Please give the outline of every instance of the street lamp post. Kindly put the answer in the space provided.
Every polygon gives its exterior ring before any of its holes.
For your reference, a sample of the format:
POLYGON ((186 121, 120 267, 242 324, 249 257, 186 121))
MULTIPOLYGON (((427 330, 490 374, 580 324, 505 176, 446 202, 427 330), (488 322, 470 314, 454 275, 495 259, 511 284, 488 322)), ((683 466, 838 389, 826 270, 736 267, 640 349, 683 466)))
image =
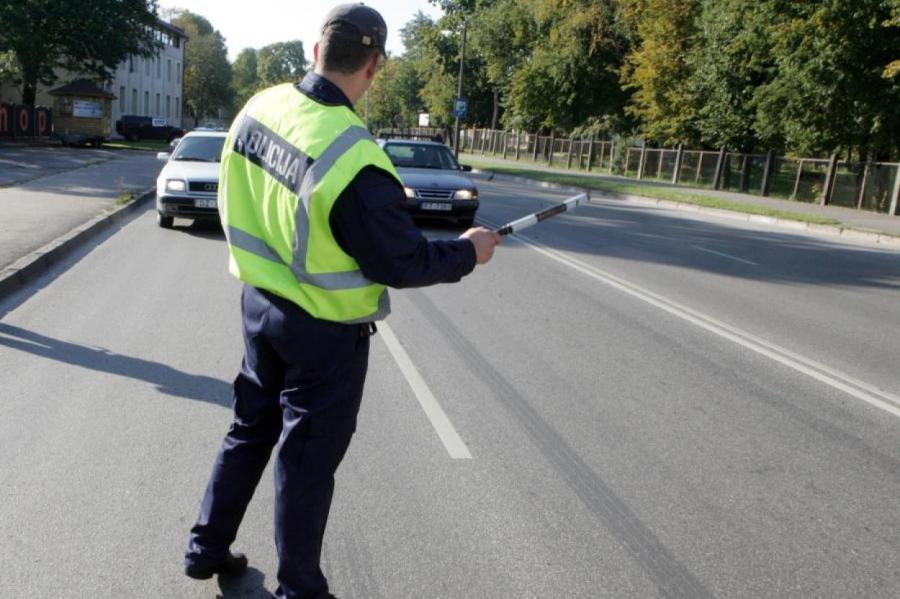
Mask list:
MULTIPOLYGON (((463 84, 464 66, 467 30, 467 18, 463 17, 463 30, 459 66, 458 86, 457 99, 462 98, 463 84)), ((460 118, 457 114, 455 122, 454 147, 454 153, 457 158, 459 154, 460 134, 460 118)))

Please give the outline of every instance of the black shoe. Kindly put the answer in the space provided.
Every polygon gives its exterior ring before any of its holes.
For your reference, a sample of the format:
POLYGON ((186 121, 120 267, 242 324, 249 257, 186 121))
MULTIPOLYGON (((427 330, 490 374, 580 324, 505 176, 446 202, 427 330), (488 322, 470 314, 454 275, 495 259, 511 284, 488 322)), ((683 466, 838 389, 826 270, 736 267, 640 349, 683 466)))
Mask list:
POLYGON ((241 553, 230 553, 220 563, 213 565, 191 565, 185 566, 185 574, 189 577, 194 579, 203 580, 211 578, 215 574, 222 576, 234 577, 239 576, 245 572, 248 565, 248 561, 245 555, 241 553))

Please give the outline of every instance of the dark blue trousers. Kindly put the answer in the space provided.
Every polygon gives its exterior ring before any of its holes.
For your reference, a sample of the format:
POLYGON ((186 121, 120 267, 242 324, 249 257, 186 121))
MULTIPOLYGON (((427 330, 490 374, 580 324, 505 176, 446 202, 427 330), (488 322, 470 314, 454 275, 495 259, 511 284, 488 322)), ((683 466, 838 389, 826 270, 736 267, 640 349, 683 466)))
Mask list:
POLYGON ((321 547, 334 488, 334 473, 344 456, 355 428, 367 369, 369 342, 367 327, 334 323, 315 319, 295 304, 246 285, 242 294, 243 331, 246 355, 234 384, 234 419, 219 451, 201 505, 199 519, 191 531, 185 564, 215 564, 224 558, 237 535, 237 531, 273 448, 277 448, 274 468, 275 488, 275 540, 279 560, 277 597, 288 599, 317 599, 328 596, 328 584, 320 568, 321 547))

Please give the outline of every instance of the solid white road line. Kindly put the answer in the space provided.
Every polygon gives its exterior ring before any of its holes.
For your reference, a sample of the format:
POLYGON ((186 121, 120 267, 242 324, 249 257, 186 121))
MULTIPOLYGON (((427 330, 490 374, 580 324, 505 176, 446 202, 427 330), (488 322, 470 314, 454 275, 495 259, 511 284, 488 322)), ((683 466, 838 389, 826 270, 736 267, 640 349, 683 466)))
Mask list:
MULTIPOLYGON (((891 414, 900 417, 900 397, 891 393, 747 332, 717 320, 703 313, 673 301, 663 296, 640 287, 622 278, 587 264, 522 235, 510 235, 511 238, 543 255, 682 319, 793 369, 891 414)), ((496 226, 479 218, 489 226, 496 226)))
POLYGON ((471 459, 472 455, 458 434, 444 411, 397 338, 390 327, 384 322, 378 322, 378 328, 385 343, 404 376, 451 458, 456 459, 471 459))
POLYGON ((757 263, 728 254, 720 252, 699 246, 695 245, 690 246, 695 249, 700 251, 705 252, 729 259, 753 266, 758 266, 757 263))

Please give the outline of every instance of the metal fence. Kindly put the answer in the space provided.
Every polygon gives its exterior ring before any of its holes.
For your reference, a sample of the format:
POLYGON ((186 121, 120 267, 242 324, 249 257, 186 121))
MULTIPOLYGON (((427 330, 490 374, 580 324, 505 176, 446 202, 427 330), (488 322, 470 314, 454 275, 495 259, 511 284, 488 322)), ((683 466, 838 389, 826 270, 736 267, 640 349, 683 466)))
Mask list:
POLYGON ((824 205, 834 205, 896 215, 900 206, 900 164, 887 162, 849 162, 836 159, 795 158, 776 155, 772 152, 761 154, 692 150, 681 148, 654 148, 631 146, 623 143, 585 138, 562 138, 525 133, 483 129, 468 129, 460 133, 460 151, 546 165, 569 170, 606 173, 679 185, 740 192, 824 205))

